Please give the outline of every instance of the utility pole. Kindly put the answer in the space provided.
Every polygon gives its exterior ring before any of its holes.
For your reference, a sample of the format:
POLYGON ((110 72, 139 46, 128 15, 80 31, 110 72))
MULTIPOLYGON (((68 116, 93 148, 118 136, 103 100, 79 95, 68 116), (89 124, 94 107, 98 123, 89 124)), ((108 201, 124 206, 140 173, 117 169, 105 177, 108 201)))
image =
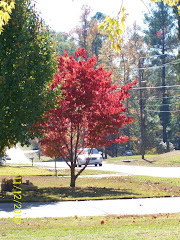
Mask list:
POLYGON ((162 68, 162 96, 163 94, 162 104, 163 108, 162 106, 163 113, 162 111, 162 117, 163 135, 163 142, 167 144, 167 146, 166 151, 170 150, 169 149, 167 141, 167 118, 165 110, 166 110, 166 107, 165 107, 167 103, 166 98, 166 87, 165 89, 166 84, 165 80, 166 76, 165 71, 165 56, 166 58, 165 51, 165 32, 164 11, 164 5, 163 1, 161 2, 162 6, 162 63, 163 67, 162 68))
POLYGON ((141 130, 141 151, 142 159, 144 159, 145 151, 145 144, 144 129, 144 119, 143 104, 142 84, 143 78, 143 70, 141 68, 141 58, 139 58, 138 69, 139 67, 139 79, 140 95, 140 114, 141 130))
MULTIPOLYGON (((128 124, 127 129, 127 135, 129 138, 129 140, 127 144, 127 150, 130 150, 131 149, 130 144, 130 128, 128 124)), ((126 105, 127 113, 127 117, 129 117, 129 100, 127 97, 126 105)))

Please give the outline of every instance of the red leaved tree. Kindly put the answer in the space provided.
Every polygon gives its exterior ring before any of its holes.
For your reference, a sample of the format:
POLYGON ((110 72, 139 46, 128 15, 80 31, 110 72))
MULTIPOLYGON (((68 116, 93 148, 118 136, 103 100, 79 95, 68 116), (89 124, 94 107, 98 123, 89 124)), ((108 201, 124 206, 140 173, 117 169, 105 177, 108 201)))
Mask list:
POLYGON ((75 182, 77 178, 87 166, 88 162, 86 164, 76 175, 75 173, 76 163, 79 152, 78 148, 92 148, 106 145, 110 145, 114 142, 121 144, 128 141, 128 136, 119 136, 119 129, 132 122, 132 118, 127 118, 124 113, 125 113, 126 109, 121 102, 123 100, 129 96, 128 90, 138 81, 135 81, 125 86, 122 86, 120 90, 117 90, 117 85, 111 85, 111 73, 106 72, 102 67, 96 69, 96 57, 92 57, 87 60, 86 57, 85 49, 80 49, 75 54, 76 58, 80 57, 80 61, 76 61, 73 56, 68 56, 67 52, 65 52, 63 57, 59 57, 58 62, 58 70, 52 83, 51 90, 56 91, 60 86, 62 97, 57 96, 57 105, 56 109, 51 109, 46 115, 43 123, 40 124, 43 130, 44 137, 40 140, 43 151, 46 155, 57 158, 62 157, 67 163, 71 170, 71 181, 70 186, 75 188, 75 182), (109 134, 114 134, 114 139, 108 139, 109 134))

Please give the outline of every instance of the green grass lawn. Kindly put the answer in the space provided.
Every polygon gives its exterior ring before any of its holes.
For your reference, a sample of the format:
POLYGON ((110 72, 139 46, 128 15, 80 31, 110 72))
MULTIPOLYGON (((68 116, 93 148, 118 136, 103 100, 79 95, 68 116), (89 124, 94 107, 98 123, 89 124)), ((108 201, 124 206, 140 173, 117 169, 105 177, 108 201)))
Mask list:
POLYGON ((180 166, 180 151, 178 150, 179 151, 174 151, 167 153, 156 155, 145 155, 145 160, 142 160, 141 155, 129 156, 123 156, 115 158, 110 158, 104 161, 108 163, 123 164, 135 165, 142 166, 146 165, 147 166, 180 166), (128 161, 130 162, 127 162, 128 161))
MULTIPOLYGON (((4 167, 0 167, 0 176, 15 176, 19 175, 26 176, 54 176, 55 174, 55 173, 54 169, 48 170, 50 169, 44 169, 39 167, 35 167, 27 166, 26 167, 22 166, 2 166, 4 167)), ((91 170, 87 169, 80 175, 93 175, 108 174, 113 173, 114 175, 114 172, 109 171, 91 170)), ((70 169, 60 169, 57 171, 58 175, 59 176, 70 176, 70 169)), ((76 173, 78 170, 79 169, 76 169, 76 173)))
POLYGON ((180 235, 180 214, 164 214, 162 215, 136 216, 117 216, 95 217, 82 217, 66 218, 22 219, 22 222, 19 224, 15 224, 12 219, 0 219, 0 239, 9 240, 22 240, 20 239, 32 240, 36 239, 41 240, 54 240, 58 239, 67 240, 71 239, 72 240, 94 240, 114 239, 129 240, 153 240, 157 239, 164 240, 178 240, 180 235))
MULTIPOLYGON (((58 201, 81 200, 112 199, 135 198, 157 197, 161 197, 180 196, 180 179, 149 177, 142 176, 104 177, 100 179, 92 178, 78 178, 76 184, 76 188, 72 190, 69 186, 70 182, 70 177, 65 177, 45 176, 23 176, 23 182, 26 182, 26 180, 30 180, 35 186, 39 186, 37 191, 22 191, 22 202, 35 201, 58 201)), ((8 192, 5 194, 0 196, 0 202, 13 202, 13 193, 8 192)), ((1 175, 0 180, 3 179, 1 175)))

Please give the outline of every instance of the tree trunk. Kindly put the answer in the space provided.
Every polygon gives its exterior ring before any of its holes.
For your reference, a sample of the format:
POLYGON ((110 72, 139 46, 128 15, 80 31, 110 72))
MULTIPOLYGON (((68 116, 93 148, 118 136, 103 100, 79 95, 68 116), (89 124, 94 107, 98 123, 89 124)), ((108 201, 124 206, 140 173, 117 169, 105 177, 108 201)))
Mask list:
POLYGON ((115 155, 115 143, 112 143, 111 150, 112 148, 112 157, 116 156, 115 155))
POLYGON ((143 71, 141 69, 141 61, 140 61, 141 59, 139 58, 139 65, 138 63, 139 71, 139 78, 140 94, 140 115, 141 131, 141 153, 142 159, 144 159, 145 151, 145 137, 144 132, 145 134, 144 123, 144 113, 143 109, 144 111, 143 104, 143 92, 141 88, 142 86, 143 75, 143 71))
POLYGON ((57 157, 55 157, 55 175, 57 178, 57 157))
POLYGON ((118 145, 119 144, 115 143, 115 156, 118 157, 118 145))
POLYGON ((105 159, 107 159, 107 147, 105 145, 105 159))
POLYGON ((70 187, 75 188, 76 177, 75 174, 75 165, 73 162, 71 165, 71 178, 70 187))
MULTIPOLYGON (((127 144, 127 150, 128 150, 132 149, 130 147, 130 128, 128 124, 127 127, 127 135, 129 138, 129 140, 127 144)), ((129 99, 127 98, 126 106, 127 112, 127 117, 129 117, 129 99)))
POLYGON ((5 146, 3 145, 4 146, 0 146, 0 157, 3 157, 4 156, 4 152, 5 146))

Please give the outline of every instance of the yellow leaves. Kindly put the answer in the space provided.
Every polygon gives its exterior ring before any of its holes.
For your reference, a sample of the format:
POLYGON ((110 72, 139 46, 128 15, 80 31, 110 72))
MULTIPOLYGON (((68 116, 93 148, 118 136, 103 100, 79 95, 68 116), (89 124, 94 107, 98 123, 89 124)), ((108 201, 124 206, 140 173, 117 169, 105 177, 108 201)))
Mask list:
POLYGON ((132 136, 131 139, 133 141, 138 141, 138 138, 134 136, 132 136))
POLYGON ((10 18, 10 14, 11 14, 13 8, 15 8, 15 4, 14 0, 11 0, 9 4, 7 1, 4 0, 0 1, 0 35, 3 30, 3 26, 7 24, 10 18))
POLYGON ((3 20, 5 25, 7 24, 10 18, 10 14, 9 16, 8 12, 4 12, 6 13, 2 13, 1 16, 3 20))
POLYGON ((164 4, 165 3, 171 6, 171 7, 176 6, 177 3, 178 5, 179 1, 180 0, 164 0, 164 4))
MULTIPOLYGON (((171 6, 171 7, 176 6, 179 2, 179 0, 163 0, 164 2, 165 3, 171 6)), ((150 0, 153 2, 151 3, 157 2, 161 2, 161 0, 150 0)))
MULTIPOLYGON (((123 34, 125 31, 125 23, 127 15, 125 12, 125 8, 122 6, 117 18, 113 18, 106 16, 106 17, 103 23, 100 24, 99 27, 100 30, 104 30, 107 34, 109 38, 112 42, 112 48, 119 53, 121 51, 123 40, 123 34)), ((172 7, 176 6, 178 7, 178 12, 180 15, 180 6, 178 6, 177 5, 180 1, 180 0, 163 0, 164 2, 165 3, 172 7)), ((161 2, 161 0, 151 0, 151 2, 161 2)), ((140 0, 142 1, 144 0, 140 0)))
POLYGON ((15 4, 14 0, 11 0, 9 4, 8 3, 6 0, 2 0, 1 2, 0 0, 0 8, 4 9, 5 12, 11 13, 13 8, 15 8, 15 4))
POLYGON ((107 16, 106 17, 103 23, 100 24, 99 27, 100 30, 104 30, 108 35, 109 38, 112 42, 112 47, 115 51, 120 52, 123 41, 123 34, 125 31, 125 22, 127 15, 125 12, 125 8, 123 7, 122 6, 121 10, 118 15, 117 18, 111 18, 107 16))
MULTIPOLYGON (((172 7, 177 6, 178 7, 178 12, 180 16, 180 6, 178 6, 177 5, 180 1, 180 0, 163 0, 164 2, 165 3, 172 7)), ((161 0, 150 0, 154 3, 155 2, 161 2, 161 0)))

